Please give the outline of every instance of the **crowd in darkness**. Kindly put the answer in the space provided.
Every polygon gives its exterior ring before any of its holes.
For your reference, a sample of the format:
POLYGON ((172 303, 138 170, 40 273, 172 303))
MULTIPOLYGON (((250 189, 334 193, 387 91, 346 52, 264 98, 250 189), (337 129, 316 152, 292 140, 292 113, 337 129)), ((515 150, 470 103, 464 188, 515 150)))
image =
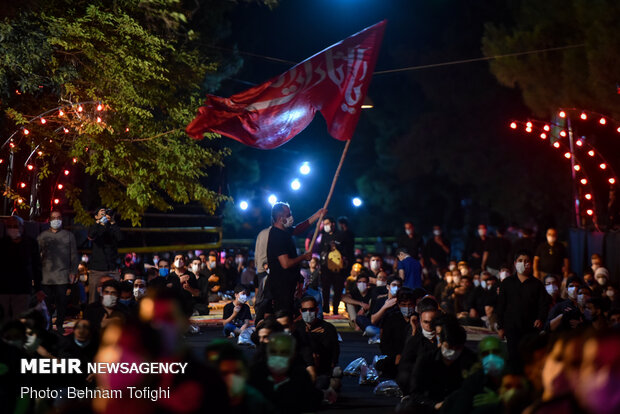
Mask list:
POLYGON ((6 235, 0 242, 4 266, 0 288, 0 397, 9 413, 46 412, 117 412, 128 409, 137 413, 170 412, 296 413, 317 411, 338 401, 343 371, 339 335, 330 319, 347 317, 350 327, 384 355, 375 364, 383 379, 395 381, 404 396, 393 410, 404 413, 519 413, 620 413, 620 301, 617 276, 605 269, 605 257, 593 254, 588 269, 574 269, 555 228, 546 229, 544 240, 537 240, 531 230, 523 228, 513 237, 482 224, 457 261, 439 225, 425 240, 410 222, 405 222, 399 239, 382 252, 365 252, 355 248, 355 237, 346 217, 332 218, 323 209, 296 225, 289 204, 277 203, 272 208, 272 225, 258 234, 254 250, 169 252, 153 255, 117 254, 117 245, 122 235, 111 211, 103 208, 96 211, 88 235, 93 251, 80 257, 73 234, 62 227, 62 214, 54 210, 50 215, 50 228, 34 239, 25 235, 23 221, 14 215, 5 221, 6 235), (189 369, 180 375, 134 374, 31 375, 19 374, 21 358, 76 358, 84 362, 187 362, 189 369), (67 387, 120 389, 130 386, 170 389, 170 397, 155 402, 148 399, 68 400, 60 398, 19 398, 19 388, 26 384, 36 389, 52 387, 62 393, 67 387), (223 305, 222 337, 209 344, 199 358, 187 348, 184 338, 201 330, 192 322, 209 313, 216 303, 223 305), (306 237, 306 253, 299 254, 293 237, 306 237), (250 359, 239 343, 255 348, 250 359), (316 243, 311 242, 317 220, 320 230, 316 243), (477 342, 468 341, 468 332, 483 337, 477 342), (68 319, 75 321, 69 333, 64 330, 68 319))

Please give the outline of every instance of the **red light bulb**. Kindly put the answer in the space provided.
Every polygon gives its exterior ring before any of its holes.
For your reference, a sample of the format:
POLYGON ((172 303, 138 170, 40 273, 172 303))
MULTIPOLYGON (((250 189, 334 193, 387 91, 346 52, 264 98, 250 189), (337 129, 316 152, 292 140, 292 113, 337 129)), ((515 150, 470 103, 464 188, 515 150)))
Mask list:
POLYGON ((592 195, 588 193, 589 194, 585 194, 585 197, 587 200, 591 200, 592 199, 592 195))
POLYGON ((566 113, 564 111, 560 111, 559 113, 559 117, 564 118, 566 117, 566 113))
POLYGON ((61 190, 64 188, 63 184, 58 184, 57 187, 60 191, 61 190))
POLYGON ((510 125, 510 128, 515 129, 517 128, 517 124, 514 122, 513 121, 510 125))
POLYGON ((580 117, 582 120, 586 120, 587 118, 587 117, 586 113, 581 113, 580 117))
POLYGON ((68 176, 70 172, 68 171, 70 170, 64 170, 64 175, 67 176, 68 176))
POLYGON ((603 117, 601 117, 599 121, 599 122, 601 125, 605 125, 606 123, 606 119, 603 117))

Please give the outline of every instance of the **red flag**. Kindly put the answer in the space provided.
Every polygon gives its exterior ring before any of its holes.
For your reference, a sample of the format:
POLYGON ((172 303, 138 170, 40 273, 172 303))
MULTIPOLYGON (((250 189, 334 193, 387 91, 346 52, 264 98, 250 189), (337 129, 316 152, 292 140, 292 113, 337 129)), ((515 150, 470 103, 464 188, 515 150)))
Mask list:
POLYGON ((257 86, 227 98, 208 95, 204 106, 200 107, 197 116, 186 128, 186 132, 195 139, 201 139, 204 132, 214 132, 229 137, 249 146, 261 149, 272 149, 282 145, 299 133, 311 122, 318 109, 327 121, 329 134, 342 142, 351 139, 372 77, 386 23, 382 21, 328 48, 295 66, 285 73, 257 86))

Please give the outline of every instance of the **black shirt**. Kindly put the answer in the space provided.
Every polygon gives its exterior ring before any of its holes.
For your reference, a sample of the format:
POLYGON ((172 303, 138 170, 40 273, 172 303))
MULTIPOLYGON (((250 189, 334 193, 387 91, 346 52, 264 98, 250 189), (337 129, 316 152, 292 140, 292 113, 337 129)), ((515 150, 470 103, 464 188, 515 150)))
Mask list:
POLYGON ((121 234, 120 229, 117 224, 110 224, 109 222, 103 225, 99 224, 90 225, 88 232, 88 238, 92 243, 92 256, 89 262, 89 267, 91 270, 106 271, 116 269, 117 265, 118 252, 117 249, 118 243, 121 239, 121 234))
MULTIPOLYGON (((234 324, 235 326, 240 327, 244 324, 246 320, 251 320, 252 318, 251 312, 249 306, 245 303, 240 305, 241 307, 240 311, 239 311, 234 319, 230 323, 234 324)), ((233 314, 235 305, 232 301, 224 306, 223 313, 223 319, 227 319, 233 314)))
POLYGON ((534 330, 533 324, 537 320, 545 322, 547 318, 549 297, 543 285, 539 280, 532 276, 521 282, 516 274, 506 278, 500 285, 500 289, 498 298, 496 311, 498 316, 498 323, 499 327, 511 332, 525 333, 534 330))
POLYGON ((512 262, 512 258, 510 256, 511 248, 512 248, 510 240, 509 240, 504 237, 496 237, 491 239, 487 245, 488 257, 486 264, 489 267, 493 269, 499 270, 501 266, 512 262))
POLYGON ((419 234, 414 233, 411 237, 406 234, 400 236, 398 240, 398 246, 406 249, 409 254, 416 259, 418 259, 422 257, 424 246, 423 238, 419 234))
POLYGON ((299 266, 294 266, 285 270, 281 265, 278 257, 282 255, 288 255, 290 259, 295 259, 297 256, 296 248, 291 233, 280 229, 274 226, 270 229, 267 248, 267 255, 269 270, 269 276, 266 283, 266 289, 273 298, 294 293, 296 285, 301 276, 299 270, 299 266))
POLYGON ((563 244, 557 241, 552 247, 548 242, 544 243, 540 244, 536 250, 535 256, 539 257, 538 270, 542 272, 558 275, 562 274, 562 268, 564 265, 564 259, 568 258, 567 250, 563 244))
POLYGON ((23 235, 21 240, 17 243, 6 237, 0 240, 0 256, 3 269, 0 275, 0 294, 30 294, 34 283, 34 291, 40 290, 42 277, 41 266, 41 262, 38 243, 33 239, 23 235))
POLYGON ((313 356, 313 361, 305 361, 310 365, 314 365, 318 375, 331 375, 333 367, 338 366, 340 351, 337 330, 332 324, 321 319, 317 319, 309 326, 303 321, 297 321, 294 326, 294 336, 300 341, 300 354, 304 356, 313 356))
POLYGON ((410 324, 405 319, 400 311, 394 311, 387 315, 385 317, 382 324, 380 348, 382 353, 392 358, 402 353, 406 341, 411 335, 411 331, 410 324))
MULTIPOLYGON (((425 257, 430 260, 431 258, 435 260, 440 268, 446 265, 448 258, 448 253, 445 252, 442 246, 437 243, 433 237, 431 240, 429 240, 425 247, 425 257)), ((450 247, 450 241, 446 239, 442 238, 442 240, 445 246, 450 247)))

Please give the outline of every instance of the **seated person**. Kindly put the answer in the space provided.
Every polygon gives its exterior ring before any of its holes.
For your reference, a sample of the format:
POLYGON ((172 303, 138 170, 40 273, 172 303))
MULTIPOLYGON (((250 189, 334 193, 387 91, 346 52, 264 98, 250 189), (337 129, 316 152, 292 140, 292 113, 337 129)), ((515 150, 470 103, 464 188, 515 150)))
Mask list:
POLYGON ((224 327, 223 332, 225 336, 234 337, 241 334, 245 330, 251 326, 252 315, 249 306, 247 305, 248 295, 246 289, 239 284, 234 290, 235 299, 227 304, 223 310, 223 321, 224 327))
POLYGON ((440 315, 440 311, 437 302, 433 299, 429 297, 421 300, 418 304, 419 319, 420 325, 414 334, 406 340, 398 366, 397 381, 401 389, 410 389, 410 380, 417 357, 420 355, 434 351, 437 347, 437 337, 435 328, 436 318, 440 315))
POLYGON ((356 315, 356 324, 364 331, 365 335, 376 337, 380 336, 380 328, 381 322, 385 315, 389 313, 398 311, 396 295, 398 291, 402 286, 402 280, 397 276, 393 276, 387 279, 388 284, 385 289, 381 287, 377 287, 377 289, 373 289, 370 305, 370 318, 363 315, 356 315))
POLYGON ((88 305, 84 314, 84 318, 90 321, 92 327, 96 329, 102 329, 109 324, 110 320, 117 319, 125 320, 129 309, 118 301, 120 294, 120 282, 112 279, 105 281, 102 285, 102 295, 100 301, 88 305))
POLYGON ((252 366, 248 383, 260 391, 275 407, 277 412, 284 413, 299 413, 314 412, 319 408, 324 397, 324 393, 314 387, 311 379, 303 364, 299 363, 295 353, 296 342, 292 335, 284 333, 276 333, 271 335, 266 350, 266 356, 265 361, 252 366))
MULTIPOLYGON (((60 346, 58 358, 76 358, 80 360, 82 368, 88 363, 93 362, 96 353, 98 349, 97 332, 92 329, 90 323, 87 319, 81 319, 76 322, 74 326, 73 331, 70 335, 63 337, 63 341, 60 346)), ((84 374, 69 375, 71 384, 77 386, 86 386, 86 382, 87 374, 86 370, 82 370, 84 374)))
POLYGON ((310 296, 305 296, 301 302, 301 310, 302 320, 298 321, 294 324, 294 336, 299 340, 300 354, 305 360, 307 366, 314 368, 309 371, 316 380, 317 386, 322 389, 328 389, 333 371, 338 365, 340 350, 336 328, 331 324, 323 320, 316 317, 318 310, 318 304, 315 298, 310 296))
POLYGON ((348 315, 352 325, 356 327, 356 331, 360 329, 355 323, 355 320, 358 314, 368 316, 370 308, 371 291, 369 285, 369 279, 367 275, 363 274, 358 274, 355 284, 347 289, 346 294, 341 298, 346 305, 348 315))
POLYGON ((262 320, 256 325, 256 329, 252 336, 254 343, 258 346, 265 345, 269 342, 269 338, 272 333, 283 332, 283 327, 272 315, 262 320))
POLYGON ((384 318, 381 329, 381 339, 380 346, 381 352, 387 356, 382 362, 380 369, 387 378, 395 378, 403 349, 406 341, 411 335, 412 329, 410 325, 411 316, 414 314, 415 302, 415 297, 413 291, 408 288, 401 288, 397 294, 397 305, 400 312, 392 312, 387 314, 384 318))
POLYGON ((582 284, 581 280, 576 276, 571 276, 566 281, 568 299, 558 303, 550 310, 547 323, 549 331, 554 332, 558 332, 575 328, 582 325, 583 321, 583 316, 578 304, 578 291, 582 284))
POLYGON ((120 289, 119 302, 127 307, 128 311, 133 314, 137 314, 137 303, 134 298, 134 286, 131 282, 127 281, 120 282, 120 289))
POLYGON ((586 323, 590 324, 593 328, 597 330, 601 330, 607 328, 607 322, 604 315, 603 310, 603 302, 602 298, 598 297, 595 297, 587 299, 585 308, 584 313, 584 318, 586 323))
POLYGON ((133 288, 133 298, 137 305, 137 303, 140 299, 146 295, 147 282, 144 278, 139 278, 134 281, 133 288))
POLYGON ((444 315, 439 323, 440 328, 439 337, 440 346, 428 354, 420 355, 417 359, 411 378, 411 388, 405 391, 409 398, 407 402, 418 412, 429 412, 440 409, 445 398, 460 387, 465 377, 477 359, 475 354, 465 346, 466 338, 466 332, 458 323, 455 317, 451 315, 444 315))

